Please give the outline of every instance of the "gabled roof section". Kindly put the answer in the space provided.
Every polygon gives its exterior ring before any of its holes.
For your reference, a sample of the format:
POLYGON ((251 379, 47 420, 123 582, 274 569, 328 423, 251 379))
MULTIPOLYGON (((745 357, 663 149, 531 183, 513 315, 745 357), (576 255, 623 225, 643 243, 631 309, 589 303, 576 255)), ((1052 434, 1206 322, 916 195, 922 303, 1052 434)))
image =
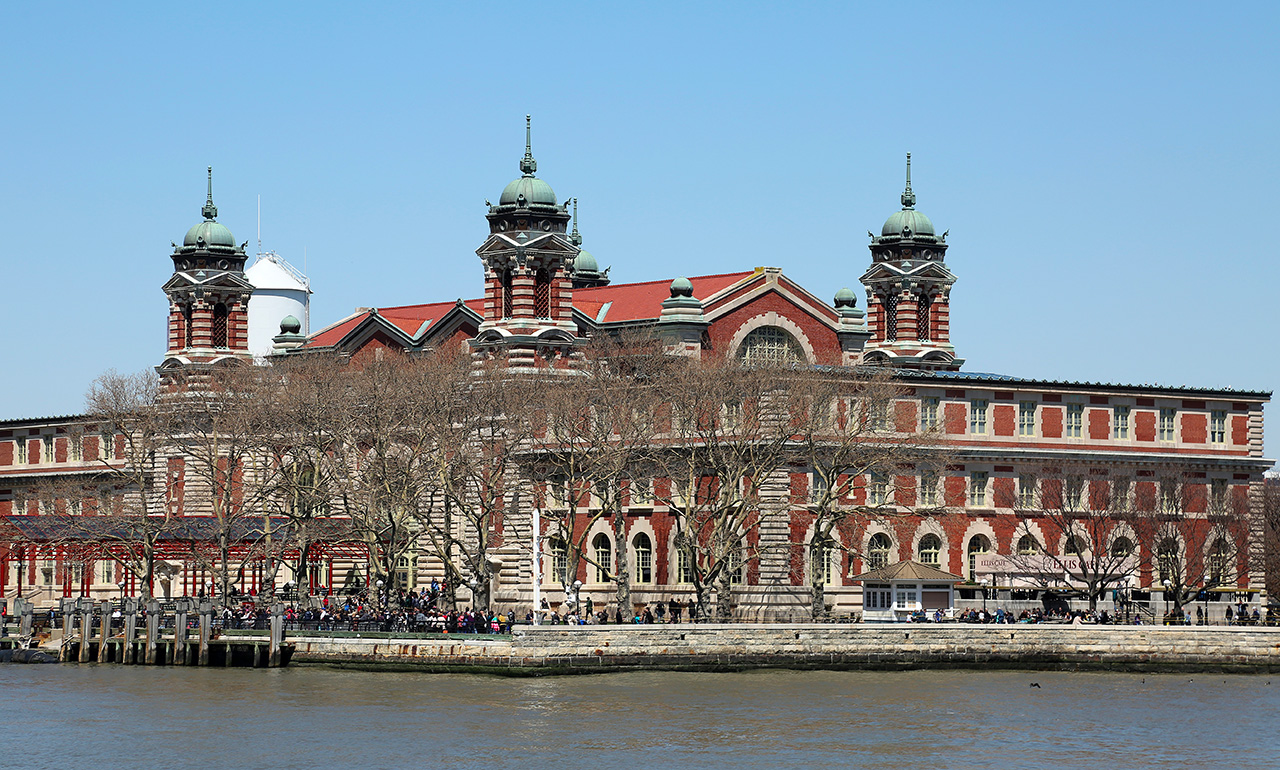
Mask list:
POLYGON ((966 578, 911 560, 906 560, 855 576, 852 580, 859 582, 883 582, 907 580, 912 580, 928 582, 948 582, 952 583, 963 582, 966 578))
POLYGON ((312 335, 304 345, 303 349, 313 349, 340 346, 379 328, 386 330, 391 336, 401 338, 411 345, 419 342, 443 319, 456 309, 473 314, 477 322, 483 310, 483 299, 475 299, 462 302, 458 301, 364 309, 351 316, 312 335))

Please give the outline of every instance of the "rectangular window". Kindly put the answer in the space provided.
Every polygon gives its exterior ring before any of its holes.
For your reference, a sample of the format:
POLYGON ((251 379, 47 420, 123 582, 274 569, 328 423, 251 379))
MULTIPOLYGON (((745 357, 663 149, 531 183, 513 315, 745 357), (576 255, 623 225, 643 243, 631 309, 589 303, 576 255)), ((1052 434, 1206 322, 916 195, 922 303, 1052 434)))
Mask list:
POLYGON ((652 486, 651 479, 647 478, 636 478, 634 477, 630 479, 629 493, 631 505, 635 506, 652 504, 652 486))
POLYGON ((923 398, 921 402, 921 428, 926 431, 938 428, 938 419, 939 399, 935 397, 923 398))
POLYGON ((920 493, 919 497, 921 506, 932 507, 937 505, 937 494, 938 478, 936 474, 932 472, 923 472, 920 477, 920 493))
POLYGON ((870 474, 870 479, 868 487, 868 500, 871 505, 883 505, 887 503, 889 497, 887 489, 887 477, 883 474, 874 472, 870 474))
POLYGON ((819 471, 815 471, 810 474, 810 502, 816 504, 821 503, 826 495, 828 490, 828 485, 824 476, 819 471))
POLYGON ((973 400, 970 404, 970 434, 986 434, 987 430, 987 418, 988 402, 985 400, 973 400))
POLYGON ((984 507, 987 503, 987 489, 988 474, 985 472, 975 471, 970 474, 969 493, 969 507, 984 507))
POLYGON ((1083 479, 1075 478, 1069 478, 1064 481, 1063 490, 1064 501, 1063 499, 1064 510, 1077 511, 1082 510, 1084 483, 1083 479))
POLYGON ((1028 474, 1021 474, 1018 480, 1018 507, 1024 509, 1031 509, 1035 507, 1036 503, 1036 480, 1035 476, 1028 474))
POLYGON ((683 584, 690 584, 694 582, 694 575, 689 550, 682 548, 677 551, 677 563, 678 567, 677 582, 683 584))
POLYGON ((1069 438, 1080 438, 1083 434, 1083 404, 1068 404, 1066 411, 1066 436, 1069 438))
POLYGON ((1210 443, 1225 443, 1226 429, 1226 412, 1222 410, 1215 410, 1211 412, 1210 423, 1210 443))
POLYGON ((1118 439, 1129 439, 1129 430, 1130 406, 1115 406, 1113 410, 1113 438, 1118 439))
POLYGON ((1131 503, 1130 499, 1132 486, 1130 478, 1125 477, 1115 478, 1112 484, 1112 496, 1111 501, 1112 509, 1118 511, 1126 511, 1131 503))
POLYGON ((1175 440, 1176 420, 1176 409, 1170 408, 1161 408, 1159 414, 1159 440, 1163 442, 1171 442, 1175 440))
POLYGON ((27 441, 26 437, 19 437, 15 439, 16 459, 16 464, 27 464, 27 441))
POLYGON ((72 462, 80 462, 82 459, 82 449, 83 437, 79 434, 73 434, 68 438, 69 444, 69 460, 72 462))
POLYGON ((1222 514, 1226 512, 1228 496, 1228 483, 1226 479, 1212 479, 1210 486, 1210 495, 1211 513, 1218 514, 1222 514))
POLYGON ((1171 515, 1178 514, 1181 509, 1177 482, 1167 479, 1160 482, 1160 507, 1161 513, 1171 515))
POLYGON ((1032 401, 1023 401, 1019 403, 1018 422, 1019 436, 1035 436, 1035 428, 1036 402, 1032 401))
POLYGON ((110 460, 113 454, 113 435, 109 433, 104 433, 99 436, 99 458, 103 460, 110 460))
POLYGON ((42 449, 42 463, 52 463, 56 460, 55 449, 55 437, 51 435, 46 435, 42 437, 43 448, 42 449))

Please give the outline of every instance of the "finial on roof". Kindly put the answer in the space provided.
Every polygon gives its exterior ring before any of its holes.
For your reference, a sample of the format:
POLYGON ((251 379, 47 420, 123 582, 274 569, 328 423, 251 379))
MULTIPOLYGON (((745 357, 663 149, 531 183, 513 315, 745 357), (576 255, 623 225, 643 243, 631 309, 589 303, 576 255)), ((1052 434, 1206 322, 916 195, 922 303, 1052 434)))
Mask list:
POLYGON ((910 209, 914 206, 916 199, 911 188, 911 154, 907 152, 906 171, 906 182, 905 189, 901 197, 901 201, 904 209, 910 209))
POLYGON ((578 212, 577 199, 572 197, 573 211, 573 228, 570 236, 570 240, 573 245, 581 247, 582 242, 582 238, 579 233, 577 220, 578 212))
POLYGON ((212 193, 212 167, 208 166, 208 186, 207 199, 206 203, 202 209, 202 214, 206 220, 212 220, 216 218, 217 214, 217 209, 213 202, 212 193))
POLYGON ((526 114, 526 152, 520 164, 520 169, 524 175, 533 175, 537 168, 536 162, 532 155, 531 148, 531 115, 526 114))

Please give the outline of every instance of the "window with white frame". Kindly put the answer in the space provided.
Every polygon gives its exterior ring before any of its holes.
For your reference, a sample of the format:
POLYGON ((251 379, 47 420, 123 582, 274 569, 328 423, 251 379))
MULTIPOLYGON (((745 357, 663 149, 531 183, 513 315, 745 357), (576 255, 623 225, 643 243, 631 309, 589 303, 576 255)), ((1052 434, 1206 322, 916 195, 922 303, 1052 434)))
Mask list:
POLYGON ((649 478, 630 477, 629 482, 629 500, 631 505, 636 506, 652 504, 653 499, 652 494, 652 480, 649 478))
POLYGON ((970 473, 969 484, 969 500, 968 502, 970 507, 982 507, 987 505, 987 491, 988 473, 981 471, 974 471, 970 473))
POLYGON ((1229 488, 1227 479, 1222 478, 1211 479, 1210 486, 1210 497, 1211 513, 1220 514, 1225 513, 1227 509, 1229 488))
POLYGON ((1016 547, 1018 554, 1024 556, 1033 555, 1039 552, 1039 544, 1036 538, 1030 534, 1024 534, 1019 539, 1016 547))
POLYGON ((810 501, 814 504, 819 504, 823 501, 827 494, 829 486, 826 477, 819 470, 814 470, 810 475, 810 501))
POLYGON ((78 434, 73 434, 68 438, 69 444, 69 461, 74 462, 80 462, 83 458, 82 454, 83 436, 78 434))
POLYGON ((738 585, 744 583, 745 573, 745 565, 742 550, 738 547, 734 547, 728 554, 727 564, 726 568, 729 576, 729 581, 731 585, 738 585))
POLYGON ((868 545, 868 556, 867 561, 870 569, 878 569, 888 565, 893 542, 886 533, 877 533, 870 538, 868 545))
POLYGON ((1083 496, 1085 484, 1083 479, 1076 477, 1064 479, 1063 488, 1063 506, 1064 510, 1077 511, 1083 510, 1083 496))
POLYGON ((1210 426, 1209 437, 1211 443, 1225 443, 1226 437, 1226 412, 1222 410, 1213 410, 1210 416, 1210 426))
POLYGON ((1127 509, 1131 501, 1132 482, 1130 478, 1122 476, 1112 480, 1112 492, 1110 502, 1111 506, 1115 510, 1123 511, 1127 509))
POLYGON ((652 545, 649 536, 644 533, 638 533, 633 539, 633 546, 635 557, 635 582, 640 583, 651 583, 653 579, 652 569, 653 561, 652 545))
POLYGON ((99 459, 106 460, 111 459, 114 453, 114 438, 112 433, 102 433, 99 437, 99 459))
POLYGON ((1084 408, 1082 404, 1068 404, 1066 410, 1066 436, 1069 438, 1080 438, 1083 434, 1083 410, 1084 408))
POLYGON ((1019 436, 1035 436, 1035 430, 1036 402, 1032 401, 1023 401, 1019 402, 1018 421, 1019 436))
POLYGON ((939 399, 935 397, 926 397, 921 400, 921 428, 926 431, 936 429, 938 424, 939 399))
POLYGON ((1035 507, 1036 503, 1036 491, 1037 487, 1036 476, 1029 474, 1021 474, 1018 479, 1018 507, 1024 509, 1031 509, 1035 507))
POLYGON ((987 420, 988 402, 985 400, 978 399, 970 401, 970 434, 986 434, 987 430, 987 420))
POLYGON ((16 463, 19 464, 27 464, 27 438, 23 436, 15 437, 16 463))
POLYGON ((42 463, 50 463, 54 462, 56 458, 55 451, 55 437, 52 435, 46 435, 42 437, 43 450, 42 448, 42 463))
POLYGON ((937 506, 937 496, 938 478, 937 474, 931 471, 926 471, 921 473, 920 478, 920 492, 919 497, 921 505, 927 507, 937 506))
POLYGON ((1118 405, 1113 407, 1113 428, 1112 433, 1114 439, 1129 439, 1130 406, 1124 405, 1118 405))
POLYGON ((814 563, 810 565, 813 572, 812 578, 820 579, 823 585, 833 585, 839 572, 838 568, 840 553, 839 547, 834 539, 828 536, 817 541, 812 552, 814 563))
POLYGON ((1171 442, 1175 440, 1176 430, 1176 409, 1170 408, 1161 408, 1159 412, 1159 440, 1163 442, 1171 442))
POLYGON ((592 540, 593 557, 595 562, 595 583, 605 583, 611 581, 612 544, 609 537, 603 533, 598 533, 592 540))
POLYGON ((1160 499, 1160 509, 1162 513, 1171 515, 1179 513, 1181 509, 1178 486, 1177 482, 1171 479, 1165 479, 1160 481, 1159 487, 1160 499))
POLYGON ((559 583, 566 578, 566 573, 568 566, 568 550, 566 545, 562 540, 554 539, 549 542, 549 550, 551 558, 551 568, 548 572, 546 582, 553 584, 559 583))
POLYGON ((941 539, 935 534, 930 533, 923 536, 919 543, 918 549, 919 559, 921 563, 935 568, 941 568, 941 539))
POLYGON ((677 548, 677 574, 676 579, 679 584, 690 584, 694 582, 694 576, 693 565, 690 551, 686 548, 677 548))
POLYGON ((887 478, 885 474, 877 472, 872 472, 869 477, 868 490, 868 502, 872 505, 885 505, 888 501, 889 496, 887 478))

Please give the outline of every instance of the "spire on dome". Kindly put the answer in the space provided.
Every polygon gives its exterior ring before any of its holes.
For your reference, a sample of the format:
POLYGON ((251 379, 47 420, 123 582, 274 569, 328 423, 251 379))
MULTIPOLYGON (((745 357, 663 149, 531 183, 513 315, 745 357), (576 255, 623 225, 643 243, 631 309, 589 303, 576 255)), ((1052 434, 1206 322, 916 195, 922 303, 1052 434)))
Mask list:
POLYGON ((572 200, 573 206, 573 226, 570 238, 571 243, 576 246, 580 247, 582 243, 582 238, 578 230, 578 222, 577 224, 578 212, 577 200, 575 196, 572 200))
POLYGON ((213 202, 212 193, 212 167, 208 166, 208 186, 207 199, 206 203, 202 209, 202 214, 206 220, 214 220, 217 215, 217 209, 213 202))
POLYGON ((906 182, 905 189, 901 197, 901 200, 904 210, 913 208, 916 201, 915 196, 911 188, 911 154, 908 152, 906 156, 906 182))
POLYGON ((526 114, 526 152, 520 164, 520 169, 523 174, 531 176, 537 169, 537 165, 531 151, 531 115, 526 114))

